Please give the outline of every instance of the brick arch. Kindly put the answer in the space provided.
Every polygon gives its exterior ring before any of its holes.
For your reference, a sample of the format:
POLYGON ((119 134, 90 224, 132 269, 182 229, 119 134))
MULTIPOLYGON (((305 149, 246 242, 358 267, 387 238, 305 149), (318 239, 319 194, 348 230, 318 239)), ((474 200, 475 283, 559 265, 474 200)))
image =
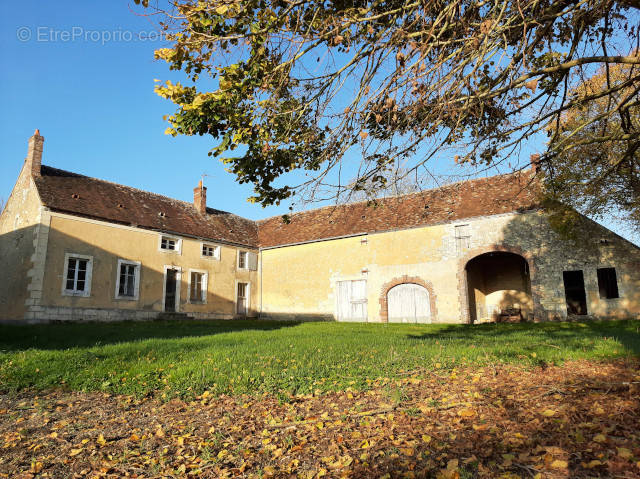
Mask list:
POLYGON ((529 270, 529 275, 534 314, 536 318, 540 317, 541 311, 541 307, 539 303, 539 298, 538 289, 536 281, 536 269, 532 254, 516 246, 512 246, 503 244, 494 244, 468 250, 458 261, 458 269, 457 274, 461 316, 465 323, 470 323, 471 319, 469 312, 469 305, 468 290, 466 268, 468 262, 477 257, 487 253, 499 252, 512 253, 521 256, 527 263, 529 270))
POLYGON ((437 315, 436 304, 436 296, 432 284, 419 277, 404 275, 400 277, 397 277, 386 283, 382 287, 379 299, 380 307, 380 317, 382 322, 388 323, 388 306, 387 295, 390 289, 401 284, 416 284, 423 287, 428 291, 429 295, 431 314, 431 322, 436 322, 437 315))

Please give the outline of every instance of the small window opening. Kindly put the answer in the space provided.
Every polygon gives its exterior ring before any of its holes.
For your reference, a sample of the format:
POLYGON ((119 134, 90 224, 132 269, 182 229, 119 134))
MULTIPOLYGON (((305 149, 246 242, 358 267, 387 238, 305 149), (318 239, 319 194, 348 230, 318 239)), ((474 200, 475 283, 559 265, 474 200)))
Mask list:
POLYGON ((619 293, 615 268, 597 268, 597 274, 600 298, 603 299, 614 299, 619 298, 619 293))
POLYGON ((202 256, 209 257, 215 257, 215 258, 219 257, 219 247, 217 246, 210 245, 206 244, 202 244, 202 256))
POLYGON ((80 195, 76 193, 74 193, 73 195, 72 193, 72 198, 75 199, 79 199, 80 197, 80 195))
POLYGON ((162 237, 161 242, 161 249, 170 250, 176 251, 176 240, 171 238, 166 237, 162 237))

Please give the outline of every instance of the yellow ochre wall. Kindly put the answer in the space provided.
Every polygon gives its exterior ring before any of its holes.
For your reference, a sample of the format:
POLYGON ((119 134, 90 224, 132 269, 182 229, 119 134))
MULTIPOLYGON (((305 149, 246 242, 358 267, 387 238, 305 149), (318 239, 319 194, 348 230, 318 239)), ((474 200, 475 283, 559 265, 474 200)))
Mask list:
MULTIPOLYGON (((235 316, 236 282, 250 282, 250 295, 249 316, 256 316, 259 294, 258 272, 237 269, 237 247, 206 241, 206 244, 221 245, 220 260, 201 257, 201 240, 182 237, 181 253, 159 250, 159 244, 161 233, 52 213, 49 234, 42 304, 51 314, 51 308, 59 307, 57 319, 74 319, 75 308, 79 308, 79 314, 87 314, 86 309, 112 309, 161 312, 163 302, 164 266, 168 265, 178 267, 182 269, 179 312, 190 313, 197 317, 219 317, 230 318, 235 316), (65 252, 93 256, 93 268, 90 297, 62 296, 62 285, 64 274, 65 252), (115 299, 115 291, 118 259, 141 262, 139 300, 115 299), (189 304, 188 299, 189 269, 202 270, 208 272, 207 299, 206 304, 189 304)), ((140 318, 153 317, 141 313, 140 318)), ((113 312, 113 319, 119 317, 113 312)))
POLYGON ((336 308, 336 282, 344 280, 367 279, 367 302, 368 321, 380 321, 380 295, 384 284, 404 275, 421 278, 431 283, 436 290, 437 304, 437 317, 432 319, 441 322, 459 322, 459 300, 456 277, 456 257, 443 254, 443 239, 447 233, 445 225, 411 229, 352 237, 266 250, 262 250, 262 302, 265 315, 275 317, 292 315, 301 319, 322 316, 332 319, 336 308))
POLYGON ((29 272, 33 265, 34 241, 37 237, 37 230, 40 219, 40 201, 29 171, 25 171, 24 165, 14 188, 0 216, 0 293, 0 319, 23 319, 26 311, 26 302, 29 297, 28 287, 30 282, 29 272))
MULTIPOLYGON (((465 267, 470 258, 496 251, 512 252, 525 258, 530 265, 531 299, 523 297, 518 301, 527 319, 553 319, 567 316, 562 272, 575 269, 584 271, 589 316, 640 318, 640 249, 601 226, 587 219, 578 243, 563 238, 553 231, 545 214, 541 210, 472 218, 444 224, 265 249, 261 251, 262 312, 267 317, 305 319, 323 318, 335 320, 337 281, 365 279, 367 283, 367 321, 374 322, 383 320, 381 300, 388 285, 404 282, 404 276, 426 283, 432 290, 432 322, 458 323, 469 321, 468 286, 465 267), (599 297, 596 270, 603 267, 616 267, 620 299, 603 299, 599 297), (460 248, 455 236, 455 226, 466 225, 470 234, 468 247, 460 248)), ((498 263, 490 274, 501 274, 498 263)), ((507 290, 498 292, 503 296, 512 290, 511 285, 507 290)), ((485 300, 484 296, 475 300, 485 300)))

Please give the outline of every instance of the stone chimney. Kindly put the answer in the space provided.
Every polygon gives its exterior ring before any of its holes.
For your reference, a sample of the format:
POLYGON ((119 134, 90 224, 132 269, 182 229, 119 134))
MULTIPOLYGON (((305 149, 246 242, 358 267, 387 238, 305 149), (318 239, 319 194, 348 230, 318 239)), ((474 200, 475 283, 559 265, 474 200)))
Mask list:
POLYGON ((36 129, 34 135, 29 139, 27 156, 25 160, 27 170, 30 172, 33 177, 37 177, 41 176, 41 168, 43 149, 44 138, 40 134, 39 129, 36 129))
POLYGON ((198 185, 194 190, 194 205, 197 210, 202 214, 206 213, 206 192, 207 188, 203 186, 202 180, 201 179, 198 185))
POLYGON ((540 161, 541 155, 539 154, 532 154, 530 157, 530 161, 532 172, 537 173, 540 169, 540 161))

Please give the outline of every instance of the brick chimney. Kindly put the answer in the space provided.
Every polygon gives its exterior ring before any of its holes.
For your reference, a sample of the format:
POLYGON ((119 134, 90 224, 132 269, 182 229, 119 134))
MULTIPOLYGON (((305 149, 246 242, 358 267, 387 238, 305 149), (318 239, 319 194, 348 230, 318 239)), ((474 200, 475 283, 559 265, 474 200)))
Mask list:
POLYGON ((43 148, 44 138, 40 134, 39 129, 36 129, 34 135, 29 139, 28 146, 28 152, 25 161, 27 169, 33 177, 37 177, 41 176, 41 168, 43 148))
POLYGON ((194 190, 194 205, 197 210, 201 213, 206 213, 206 192, 207 188, 203 186, 202 180, 201 179, 198 185, 194 190))
POLYGON ((531 154, 530 156, 530 160, 531 168, 534 173, 537 173, 540 169, 540 161, 541 155, 539 154, 531 154))

